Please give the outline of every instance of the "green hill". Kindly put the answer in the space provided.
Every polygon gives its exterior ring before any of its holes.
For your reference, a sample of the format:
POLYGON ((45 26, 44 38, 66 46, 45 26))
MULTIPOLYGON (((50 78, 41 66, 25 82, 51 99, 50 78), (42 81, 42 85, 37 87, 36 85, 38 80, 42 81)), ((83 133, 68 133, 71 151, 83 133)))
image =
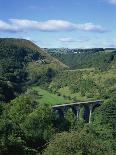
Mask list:
POLYGON ((72 69, 77 69, 90 68, 94 68, 102 70, 107 70, 109 68, 114 68, 115 65, 116 67, 116 49, 107 49, 98 48, 94 49, 46 49, 46 51, 59 60, 63 63, 70 67, 72 69))
POLYGON ((22 39, 14 39, 10 38, 8 39, 0 39, 0 88, 1 86, 0 93, 0 101, 8 101, 16 96, 21 92, 22 92, 22 87, 26 85, 24 84, 29 84, 37 82, 38 84, 51 81, 52 78, 57 70, 61 70, 67 68, 67 66, 62 63, 48 54, 39 47, 30 41, 22 39))
MULTIPOLYGON (((45 62, 49 64, 53 64, 53 62, 55 66, 55 64, 57 65, 56 68, 63 68, 68 67, 56 59, 54 58, 49 54, 42 49, 31 41, 30 40, 22 39, 6 38, 0 38, 0 47, 7 47, 7 48, 9 47, 14 48, 12 47, 16 48, 14 47, 20 48, 33 50, 31 52, 34 54, 36 54, 34 58, 32 58, 33 61, 35 57, 35 61, 37 59, 38 61, 38 57, 39 55, 41 59, 42 56, 46 61, 45 62)), ((0 55, 0 59, 2 58, 0 55)), ((53 65, 52 67, 54 67, 53 65)))

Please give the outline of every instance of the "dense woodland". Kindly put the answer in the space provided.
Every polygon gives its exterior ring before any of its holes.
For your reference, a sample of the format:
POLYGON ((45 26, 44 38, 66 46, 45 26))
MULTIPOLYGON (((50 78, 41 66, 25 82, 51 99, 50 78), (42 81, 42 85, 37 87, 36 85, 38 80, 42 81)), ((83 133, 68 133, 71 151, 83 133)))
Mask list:
POLYGON ((116 49, 98 49, 76 50, 62 49, 62 51, 58 49, 48 49, 42 50, 30 41, 17 39, 0 39, 0 155, 75 155, 116 155, 116 49), (65 118, 61 118, 51 110, 51 105, 90 100, 94 100, 98 99, 102 99, 104 103, 93 111, 90 125, 83 120, 83 108, 78 119, 69 109, 65 114, 65 118))

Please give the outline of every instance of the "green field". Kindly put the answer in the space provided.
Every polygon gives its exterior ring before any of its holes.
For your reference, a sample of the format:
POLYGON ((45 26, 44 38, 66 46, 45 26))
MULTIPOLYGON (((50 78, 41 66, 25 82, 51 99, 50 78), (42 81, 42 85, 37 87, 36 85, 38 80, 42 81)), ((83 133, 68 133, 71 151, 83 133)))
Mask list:
POLYGON ((53 105, 58 104, 69 103, 72 101, 67 99, 66 99, 62 96, 58 96, 55 94, 53 94, 45 90, 40 88, 41 87, 36 86, 34 87, 33 87, 30 89, 37 91, 40 97, 38 97, 39 103, 42 104, 53 105))

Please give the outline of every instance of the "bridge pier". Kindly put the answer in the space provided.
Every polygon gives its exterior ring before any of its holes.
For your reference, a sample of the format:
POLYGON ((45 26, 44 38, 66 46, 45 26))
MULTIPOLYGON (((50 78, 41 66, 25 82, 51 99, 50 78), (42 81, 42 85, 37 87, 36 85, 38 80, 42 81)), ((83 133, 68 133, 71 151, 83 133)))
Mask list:
POLYGON ((80 107, 80 105, 74 105, 73 107, 72 105, 72 110, 76 117, 79 119, 80 107))
POLYGON ((93 108, 94 105, 92 104, 88 104, 90 105, 84 105, 84 113, 83 117, 86 122, 89 123, 91 122, 91 116, 93 108))
POLYGON ((89 124, 91 121, 91 116, 93 111, 95 107, 99 106, 101 103, 102 102, 96 101, 98 102, 94 102, 88 105, 89 107, 89 124))
POLYGON ((91 116, 94 105, 92 104, 90 104, 89 107, 89 124, 91 121, 91 116))

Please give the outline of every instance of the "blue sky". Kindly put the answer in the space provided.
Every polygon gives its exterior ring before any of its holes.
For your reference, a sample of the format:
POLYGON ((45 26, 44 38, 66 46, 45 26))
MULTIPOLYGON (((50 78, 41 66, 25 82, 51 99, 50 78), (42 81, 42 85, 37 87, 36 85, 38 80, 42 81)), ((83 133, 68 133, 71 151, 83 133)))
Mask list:
POLYGON ((116 47, 116 0, 0 0, 0 37, 6 37, 25 38, 33 41, 41 47, 47 47, 51 48, 56 47, 79 48, 107 47, 116 47))

